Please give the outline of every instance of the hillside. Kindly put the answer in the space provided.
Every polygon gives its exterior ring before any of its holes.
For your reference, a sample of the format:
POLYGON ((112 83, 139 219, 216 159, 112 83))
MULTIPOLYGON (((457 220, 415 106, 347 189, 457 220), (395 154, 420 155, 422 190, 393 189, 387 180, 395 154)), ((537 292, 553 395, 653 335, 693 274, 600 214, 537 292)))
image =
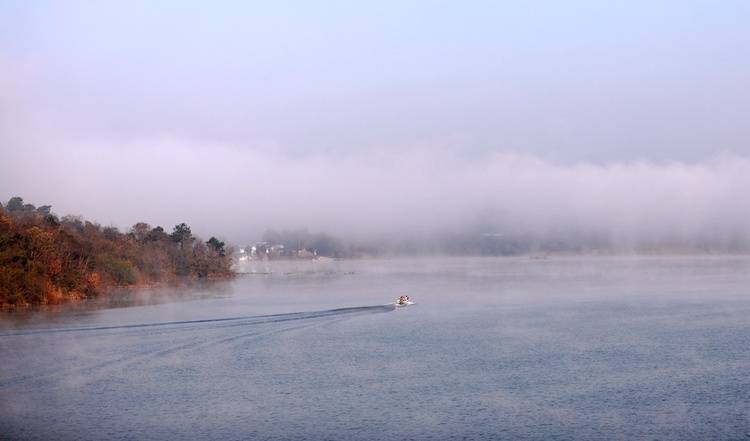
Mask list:
POLYGON ((4 308, 40 304, 58 303, 67 300, 94 297, 116 287, 135 287, 157 283, 172 282, 185 278, 227 277, 232 275, 231 260, 223 242, 213 237, 204 242, 192 234, 189 226, 183 223, 176 225, 169 234, 160 226, 152 227, 145 223, 137 223, 127 233, 73 216, 58 217, 52 213, 49 205, 37 207, 25 203, 20 197, 14 197, 4 206, 0 205, 0 304, 4 308))

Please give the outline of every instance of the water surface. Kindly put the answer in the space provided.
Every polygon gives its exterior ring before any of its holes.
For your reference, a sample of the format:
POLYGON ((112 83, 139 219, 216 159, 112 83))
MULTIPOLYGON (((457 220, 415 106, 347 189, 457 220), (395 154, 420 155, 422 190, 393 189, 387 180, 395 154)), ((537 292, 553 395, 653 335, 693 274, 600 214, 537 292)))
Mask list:
POLYGON ((750 433, 750 259, 744 257, 614 258, 453 258, 253 263, 240 268, 247 273, 233 281, 207 284, 189 289, 151 290, 54 309, 6 315, 0 320, 0 434, 7 439, 630 439, 745 439, 750 433), (384 306, 405 292, 418 302, 407 309, 384 306))

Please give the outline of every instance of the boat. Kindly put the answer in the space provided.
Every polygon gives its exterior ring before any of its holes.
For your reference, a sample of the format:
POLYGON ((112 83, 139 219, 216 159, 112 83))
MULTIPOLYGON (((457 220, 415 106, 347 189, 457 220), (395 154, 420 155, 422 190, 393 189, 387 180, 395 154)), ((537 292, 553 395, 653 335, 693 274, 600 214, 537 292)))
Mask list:
POLYGON ((401 296, 396 300, 395 305, 398 307, 408 306, 414 304, 414 302, 410 300, 408 296, 401 296))

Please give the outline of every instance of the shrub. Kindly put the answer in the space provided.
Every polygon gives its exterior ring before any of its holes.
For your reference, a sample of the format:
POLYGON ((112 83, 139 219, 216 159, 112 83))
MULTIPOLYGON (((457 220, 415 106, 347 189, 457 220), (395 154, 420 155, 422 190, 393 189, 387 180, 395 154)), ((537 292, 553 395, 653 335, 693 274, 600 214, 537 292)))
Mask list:
POLYGON ((138 278, 134 266, 128 261, 112 256, 105 256, 99 263, 98 267, 103 273, 107 275, 118 285, 131 285, 138 282, 138 278))

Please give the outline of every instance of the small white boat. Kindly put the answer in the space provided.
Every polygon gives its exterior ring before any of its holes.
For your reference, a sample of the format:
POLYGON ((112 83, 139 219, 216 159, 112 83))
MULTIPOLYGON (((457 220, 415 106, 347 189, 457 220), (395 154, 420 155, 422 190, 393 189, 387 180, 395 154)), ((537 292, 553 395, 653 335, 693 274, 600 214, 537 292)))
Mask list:
POLYGON ((414 302, 410 300, 406 300, 398 299, 395 303, 396 307, 403 307, 411 305, 415 304, 414 303, 414 302))

